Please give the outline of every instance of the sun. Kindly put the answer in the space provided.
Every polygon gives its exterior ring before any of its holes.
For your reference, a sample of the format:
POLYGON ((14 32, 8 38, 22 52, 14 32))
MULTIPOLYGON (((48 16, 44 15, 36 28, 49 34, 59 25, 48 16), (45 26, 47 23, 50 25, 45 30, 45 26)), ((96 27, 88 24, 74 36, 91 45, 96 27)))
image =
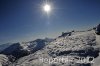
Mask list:
POLYGON ((49 4, 45 4, 43 8, 46 13, 47 11, 47 13, 51 11, 51 6, 49 4))

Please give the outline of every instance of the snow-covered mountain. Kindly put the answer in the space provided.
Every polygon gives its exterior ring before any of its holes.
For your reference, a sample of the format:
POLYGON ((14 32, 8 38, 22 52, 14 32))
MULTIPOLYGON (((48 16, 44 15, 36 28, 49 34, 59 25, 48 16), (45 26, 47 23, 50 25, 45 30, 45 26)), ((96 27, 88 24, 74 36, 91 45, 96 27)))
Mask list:
POLYGON ((11 63, 6 55, 0 54, 0 66, 6 66, 10 64, 11 64, 11 63))
POLYGON ((27 55, 28 52, 24 50, 23 49, 21 45, 19 44, 21 43, 15 43, 13 44, 7 48, 2 51, 1 54, 10 55, 14 56, 16 59, 24 56, 27 55))
POLYGON ((26 42, 18 43, 13 43, 12 45, 8 46, 4 49, 3 49, 1 53, 0 51, 0 54, 11 55, 15 57, 15 59, 17 59, 24 56, 28 55, 37 51, 41 49, 47 44, 53 40, 54 39, 49 39, 45 38, 47 39, 37 39, 33 41, 26 42))
POLYGON ((5 44, 1 44, 0 47, 0 52, 7 48, 11 45, 13 44, 11 43, 7 43, 5 44))
POLYGON ((100 35, 96 35, 94 30, 90 30, 88 31, 83 31, 79 32, 81 31, 72 32, 71 35, 67 35, 61 36, 57 38, 53 41, 51 42, 42 49, 34 53, 27 56, 21 58, 9 66, 92 66, 93 64, 94 58, 97 58, 99 55, 99 50, 100 52, 99 47, 100 49, 99 43, 98 43, 100 38, 98 38, 96 37, 100 35), (83 61, 78 61, 81 59, 83 61), (84 62, 84 63, 81 62, 85 61, 84 62))
POLYGON ((26 50, 29 51, 33 53, 36 52, 36 51, 41 49, 46 45, 52 41, 54 40, 52 39, 46 38, 44 39, 37 39, 33 41, 26 42, 22 42, 21 45, 25 51, 26 50))
POLYGON ((99 57, 100 53, 99 54, 100 50, 100 35, 98 35, 95 33, 96 29, 92 28, 94 29, 92 29, 85 31, 74 31, 74 30, 70 32, 62 32, 62 35, 57 37, 58 38, 52 39, 47 39, 49 38, 41 39, 37 39, 33 41, 18 43, 16 43, 0 45, 0 65, 3 66, 100 66, 99 59, 100 61, 100 55, 99 57))

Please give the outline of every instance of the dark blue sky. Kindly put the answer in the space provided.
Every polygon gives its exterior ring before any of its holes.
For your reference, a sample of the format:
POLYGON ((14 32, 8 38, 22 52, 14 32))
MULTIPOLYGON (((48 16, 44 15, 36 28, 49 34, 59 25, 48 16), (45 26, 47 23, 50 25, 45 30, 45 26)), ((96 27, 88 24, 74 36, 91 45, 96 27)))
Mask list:
POLYGON ((33 40, 37 38, 51 37, 55 37, 61 34, 61 32, 65 31, 74 30, 82 30, 90 28, 97 25, 99 22, 100 24, 100 0, 49 0, 49 2, 51 5, 52 10, 51 11, 49 15, 49 17, 43 10, 43 5, 45 1, 46 0, 0 0, 0 43, 14 42, 23 41, 33 40))

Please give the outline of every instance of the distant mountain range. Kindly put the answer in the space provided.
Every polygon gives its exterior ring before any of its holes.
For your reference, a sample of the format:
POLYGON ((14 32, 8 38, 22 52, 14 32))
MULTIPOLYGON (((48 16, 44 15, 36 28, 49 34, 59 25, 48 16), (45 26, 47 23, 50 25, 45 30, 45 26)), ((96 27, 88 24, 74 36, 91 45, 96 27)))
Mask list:
POLYGON ((94 64, 88 63, 75 63, 80 59, 77 57, 83 58, 92 57, 94 58, 90 58, 89 61, 91 61, 96 58, 100 57, 99 55, 100 51, 100 35, 96 34, 95 31, 96 33, 96 28, 92 28, 94 29, 90 29, 85 31, 73 31, 75 30, 68 32, 62 32, 62 35, 57 37, 58 38, 52 39, 47 38, 43 39, 37 39, 33 41, 18 43, 9 43, 0 45, 0 65, 3 66, 100 66, 100 62, 99 64, 98 61, 94 61, 96 62, 94 64), (69 62, 65 62, 67 63, 62 62, 58 62, 54 63, 54 60, 51 64, 50 62, 52 60, 49 60, 49 62, 46 63, 46 62, 42 62, 40 58, 44 58, 45 60, 45 57, 47 62, 47 57, 48 59, 61 58, 68 58, 66 57, 71 57, 68 59, 73 61, 69 62))
POLYGON ((52 39, 47 38, 45 39, 37 39, 33 41, 25 42, 19 43, 7 44, 9 43, 5 44, 2 44, 0 47, 1 51, 0 54, 11 55, 15 57, 15 59, 17 59, 24 56, 28 55, 37 51, 41 49, 50 42, 54 40, 52 39))
MULTIPOLYGON (((93 58, 89 58, 89 61, 91 61, 98 57, 99 55, 100 49, 99 51, 100 47, 100 44, 98 39, 100 39, 100 36, 98 35, 96 35, 95 30, 90 30, 86 31, 75 31, 69 32, 62 35, 51 42, 42 49, 38 51, 27 56, 21 58, 16 62, 10 65, 13 66, 22 66, 20 65, 27 66, 91 66, 91 63, 78 63, 77 62, 80 58, 82 59, 84 58, 91 57, 93 58), (58 57, 58 59, 61 58, 59 59, 64 58, 62 59, 68 58, 68 60, 70 60, 70 62, 65 62, 67 63, 62 62, 58 62, 54 63, 55 62, 51 60, 53 59, 56 58, 56 62, 58 57), (43 62, 43 59, 47 59, 45 60, 43 62), (68 34, 70 33, 70 35, 68 34), (67 57, 71 57, 69 58, 67 57)), ((83 62, 85 60, 81 61, 83 62)))
POLYGON ((7 43, 5 44, 1 44, 0 47, 0 52, 7 48, 11 45, 13 44, 11 43, 7 43))

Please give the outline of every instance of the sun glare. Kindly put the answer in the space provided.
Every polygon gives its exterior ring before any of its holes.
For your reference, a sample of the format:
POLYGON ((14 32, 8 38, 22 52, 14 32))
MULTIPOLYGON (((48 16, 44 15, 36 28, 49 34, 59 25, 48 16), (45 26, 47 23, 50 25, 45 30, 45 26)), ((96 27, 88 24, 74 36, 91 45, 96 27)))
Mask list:
POLYGON ((47 13, 51 11, 51 6, 49 4, 45 4, 43 8, 46 13, 47 11, 47 13))

